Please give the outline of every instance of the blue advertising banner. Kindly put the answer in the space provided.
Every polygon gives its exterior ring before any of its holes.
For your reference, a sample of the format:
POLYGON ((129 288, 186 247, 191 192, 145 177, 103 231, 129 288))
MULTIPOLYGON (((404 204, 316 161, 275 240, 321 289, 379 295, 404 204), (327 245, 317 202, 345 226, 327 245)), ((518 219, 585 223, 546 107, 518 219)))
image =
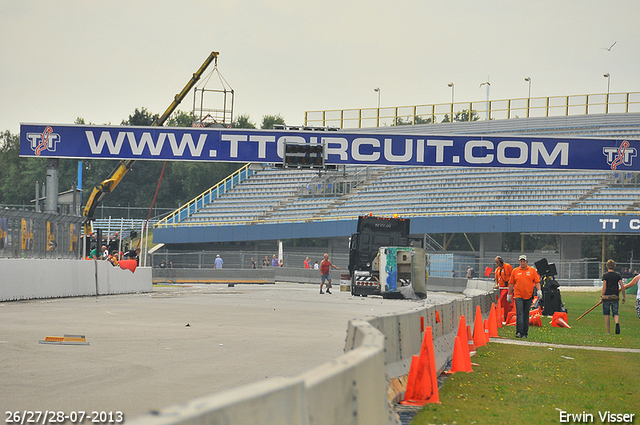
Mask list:
MULTIPOLYGON (((303 131, 152 127, 34 124, 21 124, 20 139, 20 156, 90 159, 113 159, 279 163, 283 161, 284 145, 291 143, 320 144, 325 145, 325 164, 481 167, 537 168, 634 171, 639 169, 637 157, 640 141, 627 139, 554 138, 511 135, 492 136, 452 135, 371 134, 336 131, 303 131)), ((408 130, 398 128, 398 133, 408 130)))

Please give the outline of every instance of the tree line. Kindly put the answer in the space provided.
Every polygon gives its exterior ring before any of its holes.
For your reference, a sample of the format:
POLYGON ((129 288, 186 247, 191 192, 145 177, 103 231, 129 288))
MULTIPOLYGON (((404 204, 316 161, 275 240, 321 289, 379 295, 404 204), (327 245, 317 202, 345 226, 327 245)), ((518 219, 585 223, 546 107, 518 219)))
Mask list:
MULTIPOLYGON (((167 162, 155 205, 159 208, 174 209, 188 202, 244 165, 239 163, 174 161, 167 162)), ((0 135, 0 205, 16 205, 33 206, 36 182, 42 183, 46 182, 46 158, 19 158, 20 144, 18 135, 5 130, 0 135)), ((130 171, 126 174, 113 193, 106 195, 102 201, 105 207, 150 207, 154 196, 163 165, 163 161, 136 161, 130 171)), ((93 188, 107 178, 118 165, 118 160, 91 159, 82 161, 82 172, 83 204, 86 202, 93 188)), ((78 185, 78 159, 60 159, 59 172, 59 191, 71 190, 74 185, 78 185)), ((159 114, 152 114, 145 108, 136 108, 120 125, 151 126, 159 114)), ((191 113, 176 111, 167 121, 166 126, 191 127, 193 120, 191 113)), ((273 124, 285 124, 284 118, 279 115, 264 115, 260 128, 266 129, 273 128, 273 124)), ((240 115, 233 120, 232 128, 257 128, 248 115, 240 115)), ((75 124, 86 124, 83 118, 76 118, 75 124)))

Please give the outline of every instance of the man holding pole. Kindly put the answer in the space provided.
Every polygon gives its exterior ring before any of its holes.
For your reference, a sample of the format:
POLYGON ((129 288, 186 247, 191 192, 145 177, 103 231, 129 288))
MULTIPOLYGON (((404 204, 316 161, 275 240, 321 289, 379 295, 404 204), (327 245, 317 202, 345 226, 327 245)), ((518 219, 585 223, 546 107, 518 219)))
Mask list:
POLYGON ((524 254, 519 257, 520 267, 514 268, 509 281, 509 287, 507 295, 507 302, 511 302, 515 297, 516 313, 517 318, 516 327, 516 338, 527 338, 529 325, 529 313, 533 299, 533 290, 535 285, 537 292, 537 297, 542 300, 542 293, 540 285, 540 278, 535 268, 528 266, 527 258, 524 254))
MULTIPOLYGON (((624 285, 623 290, 625 290, 632 286, 637 285, 640 279, 640 274, 638 274, 628 283, 624 285)), ((575 320, 578 321, 602 304, 602 298, 599 302, 584 313, 575 320)), ((640 320, 640 285, 638 285, 639 289, 638 290, 636 302, 636 310, 640 320)))
POLYGON ((618 316, 619 302, 619 293, 622 292, 623 298, 623 304, 626 300, 625 286, 622 281, 622 276, 618 273, 614 271, 615 265, 615 261, 611 259, 606 262, 607 271, 602 277, 603 285, 601 295, 605 325, 607 334, 610 334, 610 312, 613 316, 615 321, 615 334, 620 334, 619 315, 618 316))

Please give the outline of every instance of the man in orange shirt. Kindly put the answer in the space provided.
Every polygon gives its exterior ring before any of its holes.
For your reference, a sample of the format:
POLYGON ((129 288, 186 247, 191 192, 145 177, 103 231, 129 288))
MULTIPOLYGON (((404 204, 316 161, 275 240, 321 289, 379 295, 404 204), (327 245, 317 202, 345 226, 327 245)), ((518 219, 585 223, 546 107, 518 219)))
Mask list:
POLYGON ((516 328, 516 338, 527 338, 529 325, 529 313, 533 299, 533 290, 535 285, 537 292, 537 297, 542 300, 542 293, 540 285, 540 278, 535 268, 528 266, 527 258, 524 254, 519 257, 520 267, 513 269, 509 282, 509 287, 507 297, 507 302, 511 303, 512 297, 515 297, 516 313, 517 317, 516 328))
POLYGON ((504 261, 502 257, 498 256, 494 260, 496 265, 495 272, 495 289, 502 288, 507 288, 508 286, 509 279, 513 270, 512 266, 504 261))
POLYGON ((495 281, 494 289, 500 289, 500 305, 503 311, 498 312, 502 321, 506 320, 508 315, 515 307, 512 303, 508 303, 506 299, 508 290, 509 281, 513 268, 510 264, 505 262, 501 256, 498 256, 494 259, 496 266, 494 273, 495 281))

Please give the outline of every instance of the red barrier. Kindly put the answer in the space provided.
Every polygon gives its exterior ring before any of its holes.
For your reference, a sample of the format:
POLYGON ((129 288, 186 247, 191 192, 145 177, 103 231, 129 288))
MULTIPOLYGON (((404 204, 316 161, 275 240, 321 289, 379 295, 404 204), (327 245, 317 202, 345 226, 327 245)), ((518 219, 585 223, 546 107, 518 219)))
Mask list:
POLYGON ((134 273, 138 265, 136 260, 121 260, 119 263, 120 268, 124 270, 129 270, 133 273, 134 273))

